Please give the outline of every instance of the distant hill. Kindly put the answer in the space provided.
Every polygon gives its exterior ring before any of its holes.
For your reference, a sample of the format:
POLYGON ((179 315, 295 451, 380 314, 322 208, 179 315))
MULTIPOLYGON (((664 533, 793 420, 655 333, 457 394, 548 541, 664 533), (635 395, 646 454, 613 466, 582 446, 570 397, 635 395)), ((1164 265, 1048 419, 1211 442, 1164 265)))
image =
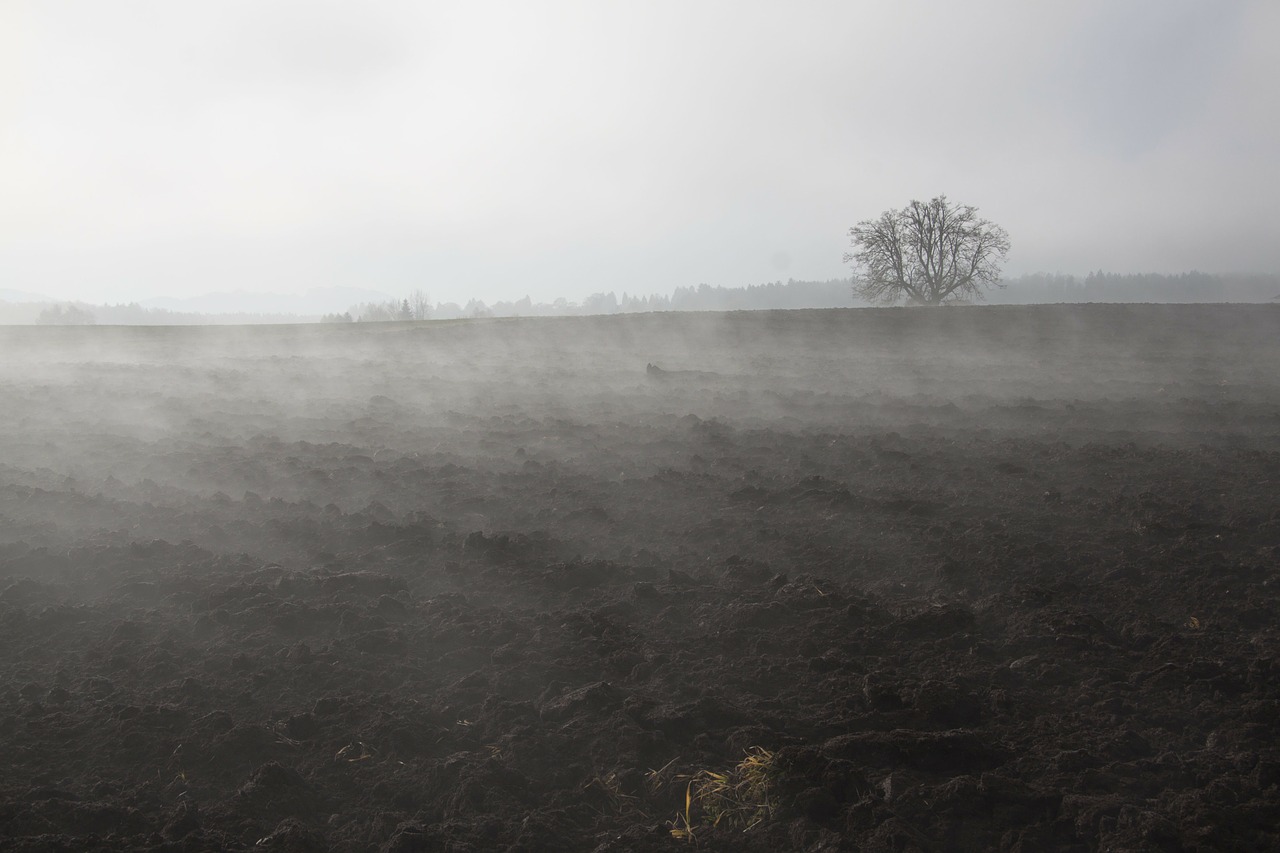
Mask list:
POLYGON ((0 288, 0 301, 12 303, 44 303, 56 301, 51 297, 21 290, 0 288))
POLYGON ((219 292, 190 297, 160 297, 144 300, 140 304, 147 308, 156 308, 186 313, 211 314, 253 314, 314 316, 329 313, 339 313, 358 303, 381 302, 394 298, 389 294, 375 290, 353 287, 324 287, 311 289, 302 294, 258 293, 243 291, 219 292))

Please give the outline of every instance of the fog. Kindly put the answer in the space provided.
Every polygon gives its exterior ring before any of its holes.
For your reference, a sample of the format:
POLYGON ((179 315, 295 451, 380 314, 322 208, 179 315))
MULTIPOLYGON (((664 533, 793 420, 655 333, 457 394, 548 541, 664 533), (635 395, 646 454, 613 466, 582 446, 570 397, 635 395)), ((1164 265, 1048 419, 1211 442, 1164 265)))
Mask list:
MULTIPOLYGON (((425 509, 448 522, 492 531, 518 524, 517 507, 500 503, 483 519, 444 500, 330 469, 315 481, 299 480, 298 456, 360 457, 367 468, 433 470, 450 464, 510 475, 536 461, 616 483, 689 467, 686 432, 690 422, 767 435, 869 435, 916 429, 960 436, 1063 434, 1076 442, 1130 440, 1196 444, 1207 439, 1267 448, 1274 435, 1231 420, 1244 407, 1273 407, 1280 373, 1276 308, 1185 306, 1012 307, 848 310, 236 328, 7 328, 0 342, 8 356, 0 370, 9 417, 0 439, 6 483, 95 498, 88 517, 19 506, 8 509, 10 523, 85 533, 93 525, 111 526, 114 509, 195 501, 202 506, 215 493, 238 500, 246 493, 356 512, 377 501, 398 517, 425 509)), ((782 463, 775 476, 830 472, 816 456, 782 463)), ((190 538, 200 525, 193 528, 153 530, 155 538, 190 538)), ((138 524, 160 523, 143 511, 138 524)))
MULTIPOLYGON (((1280 601, 1274 485, 1280 470, 1280 305, 995 305, 229 327, 0 326, 0 747, 10 770, 0 790, 0 834, 18 850, 189 847, 235 850, 501 849, 670 850, 692 831, 701 850, 831 849, 847 840, 863 848, 996 849, 1013 837, 1042 849, 1148 849, 1150 839, 1204 839, 1224 825, 1217 810, 1184 810, 1226 791, 1258 815, 1275 813, 1274 727, 1258 721, 1276 707, 1280 601), (742 806, 724 813, 713 798, 721 779, 739 780, 742 806)), ((1271 823, 1230 823, 1251 850, 1276 847, 1271 823)))
POLYGON ((1144 2, 893 4, 646 3, 642 8, 601 8, 595 4, 447 3, 222 3, 209 8, 158 2, 118 6, 58 1, 6 3, 0 11, 0 278, 7 287, 62 300, 121 303, 219 292, 300 293, 315 287, 360 287, 397 295, 422 287, 440 302, 582 299, 595 292, 655 293, 702 283, 733 287, 767 280, 843 278, 847 228, 892 207, 946 193, 1008 228, 1014 245, 1008 273, 1273 272, 1279 267, 1270 203, 1277 193, 1276 6, 1266 2, 1144 2))
MULTIPOLYGON (((0 299, 0 335, 0 846, 10 850, 702 850, 1279 849, 1280 779, 1275 737, 1280 645, 1280 304, 1275 304, 1280 5, 1260 0, 1036 3, 492 2, 16 2, 0 3, 0 299), (987 218, 925 276, 959 288, 965 269, 1012 283, 1002 301, 1076 303, 855 309, 843 256, 854 223, 941 193, 987 218), (290 325, 109 325, 200 321, 205 310, 242 322, 348 310, 356 316, 290 325)), ((940 221, 974 221, 938 203, 940 221)))

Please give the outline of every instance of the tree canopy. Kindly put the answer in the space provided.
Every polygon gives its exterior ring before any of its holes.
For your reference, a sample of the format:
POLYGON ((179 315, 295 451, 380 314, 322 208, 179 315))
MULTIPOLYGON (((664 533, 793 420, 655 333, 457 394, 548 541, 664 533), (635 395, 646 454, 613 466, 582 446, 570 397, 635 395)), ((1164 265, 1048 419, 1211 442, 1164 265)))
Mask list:
POLYGON ((854 265, 854 294, 868 301, 892 304, 900 300, 927 305, 981 298, 984 288, 999 285, 1000 266, 1011 247, 1006 230, 979 216, 975 207, 950 203, 944 194, 926 203, 914 200, 905 208, 886 211, 877 219, 861 221, 848 231, 855 251, 844 254, 844 261, 854 265))

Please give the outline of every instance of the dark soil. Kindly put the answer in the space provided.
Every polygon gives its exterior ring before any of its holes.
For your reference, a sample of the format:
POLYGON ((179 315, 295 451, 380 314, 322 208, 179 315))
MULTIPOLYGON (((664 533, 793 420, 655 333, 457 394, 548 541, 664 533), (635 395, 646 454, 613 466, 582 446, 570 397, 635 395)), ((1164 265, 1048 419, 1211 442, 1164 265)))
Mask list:
POLYGON ((242 329, 8 328, 0 336, 0 849, 18 851, 957 850, 1259 850, 1280 848, 1280 610, 1280 306, 1079 306, 805 312, 242 329), (756 766, 716 826, 711 772, 737 784, 756 766))

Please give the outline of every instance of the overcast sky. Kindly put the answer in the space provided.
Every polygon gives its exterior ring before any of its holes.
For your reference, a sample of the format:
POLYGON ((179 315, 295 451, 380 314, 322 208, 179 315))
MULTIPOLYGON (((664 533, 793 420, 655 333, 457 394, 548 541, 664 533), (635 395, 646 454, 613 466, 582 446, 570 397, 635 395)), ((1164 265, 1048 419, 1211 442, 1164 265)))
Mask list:
POLYGON ((440 301, 579 298, 596 291, 668 292, 675 286, 844 277, 848 227, 888 208, 945 193, 1007 228, 1013 245, 1006 272, 1280 271, 1280 2, 1068 0, 1061 2, 655 2, 239 2, 0 0, 0 287, 101 303, 234 290, 293 292, 338 284, 402 294, 420 287, 440 301))

